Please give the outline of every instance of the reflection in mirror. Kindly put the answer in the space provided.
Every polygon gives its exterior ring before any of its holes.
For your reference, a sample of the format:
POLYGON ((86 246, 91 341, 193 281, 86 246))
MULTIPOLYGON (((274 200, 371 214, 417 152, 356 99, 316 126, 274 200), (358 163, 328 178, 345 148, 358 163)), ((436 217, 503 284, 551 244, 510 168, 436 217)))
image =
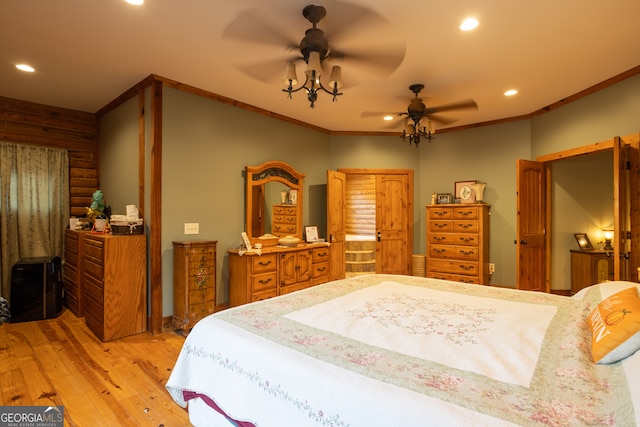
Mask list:
POLYGON ((302 239, 302 194, 304 174, 301 174, 285 162, 271 161, 255 167, 246 166, 246 225, 245 229, 252 243, 259 237, 265 234, 272 234, 278 236, 286 236, 291 235, 302 239))

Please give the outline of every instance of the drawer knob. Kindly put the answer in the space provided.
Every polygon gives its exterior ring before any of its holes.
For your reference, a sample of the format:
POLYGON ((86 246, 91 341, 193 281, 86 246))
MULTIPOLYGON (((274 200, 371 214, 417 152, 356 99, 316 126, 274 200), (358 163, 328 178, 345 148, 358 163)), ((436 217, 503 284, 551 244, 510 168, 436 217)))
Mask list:
POLYGON ((460 240, 464 242, 470 242, 474 241, 474 238, 468 238, 460 237, 460 240))
POLYGON ((265 261, 267 262, 260 261, 259 264, 261 266, 269 266, 271 263, 271 261, 265 261))
POLYGON ((259 282, 261 284, 266 284, 268 283, 273 279, 269 278, 268 279, 264 280, 266 279, 260 279, 259 282))

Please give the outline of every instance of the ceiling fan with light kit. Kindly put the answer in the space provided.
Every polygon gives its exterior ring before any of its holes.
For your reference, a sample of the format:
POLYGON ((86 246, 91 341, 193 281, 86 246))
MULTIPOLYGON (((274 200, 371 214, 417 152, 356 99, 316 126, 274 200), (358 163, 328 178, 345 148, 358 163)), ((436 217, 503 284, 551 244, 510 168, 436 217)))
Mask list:
MULTIPOLYGON (((380 117, 393 116, 404 117, 403 123, 402 138, 410 144, 414 143, 417 147, 423 137, 430 141, 433 137, 434 130, 431 121, 445 125, 455 122, 456 119, 447 118, 437 114, 441 112, 468 109, 477 109, 478 107, 475 101, 471 99, 459 102, 432 107, 427 107, 419 96, 419 94, 424 88, 424 84, 413 84, 408 87, 414 94, 414 98, 412 98, 406 112, 389 113, 375 112, 363 112, 360 117, 380 117), (422 123, 425 118, 427 123, 422 123)), ((395 123, 393 127, 399 127, 395 123)))
POLYGON ((303 8, 302 15, 311 24, 300 41, 296 42, 282 17, 286 16, 290 11, 280 13, 272 7, 264 10, 252 9, 242 14, 225 29, 223 35, 226 39, 281 49, 275 58, 251 63, 236 64, 237 68, 253 78, 270 83, 278 77, 286 86, 283 90, 291 99, 294 92, 304 91, 313 109, 319 93, 325 92, 332 96, 334 101, 343 94, 341 88, 354 86, 371 75, 378 77, 389 75, 400 66, 405 54, 406 44, 390 33, 391 25, 379 14, 362 6, 340 2, 329 1, 324 3, 328 6, 308 5, 303 8), (384 43, 372 44, 370 35, 374 32, 378 35, 388 33, 384 43), (305 70, 303 79, 298 80, 296 64, 304 61, 305 70), (342 80, 343 66, 345 70, 346 82, 342 80), (327 18, 327 7, 331 13, 327 18))

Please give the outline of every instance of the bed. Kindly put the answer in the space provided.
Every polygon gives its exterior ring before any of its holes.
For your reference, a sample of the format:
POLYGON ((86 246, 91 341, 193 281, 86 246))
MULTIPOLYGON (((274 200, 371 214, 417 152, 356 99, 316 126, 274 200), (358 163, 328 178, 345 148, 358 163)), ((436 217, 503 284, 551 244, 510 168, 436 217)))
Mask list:
POLYGON ((491 426, 640 425, 640 351, 612 364, 594 364, 592 357, 592 333, 587 320, 594 307, 620 290, 636 286, 630 282, 612 282, 592 286, 571 297, 397 275, 366 275, 323 284, 287 295, 218 312, 198 322, 186 340, 166 386, 176 403, 188 408, 190 420, 194 426, 457 426, 491 426))

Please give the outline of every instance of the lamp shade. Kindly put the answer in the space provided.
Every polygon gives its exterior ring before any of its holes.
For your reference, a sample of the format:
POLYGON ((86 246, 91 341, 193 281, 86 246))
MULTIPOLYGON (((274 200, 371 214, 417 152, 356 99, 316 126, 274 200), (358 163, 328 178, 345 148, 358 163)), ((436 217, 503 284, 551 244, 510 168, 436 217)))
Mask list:
POLYGON ((289 61, 287 64, 287 68, 286 75, 284 82, 286 85, 290 84, 293 86, 297 85, 298 82, 295 63, 293 61, 289 61))
POLYGON ((322 71, 319 54, 318 52, 310 52, 307 64, 307 68, 306 72, 308 76, 313 76, 315 71, 315 77, 318 78, 320 77, 322 71))
POLYGON ((333 66, 332 69, 329 82, 328 81, 329 87, 333 88, 335 84, 337 84, 336 88, 342 88, 341 67, 339 66, 333 66))
POLYGON ((603 230, 603 234, 605 239, 608 240, 612 240, 614 236, 614 231, 612 230, 603 230))

